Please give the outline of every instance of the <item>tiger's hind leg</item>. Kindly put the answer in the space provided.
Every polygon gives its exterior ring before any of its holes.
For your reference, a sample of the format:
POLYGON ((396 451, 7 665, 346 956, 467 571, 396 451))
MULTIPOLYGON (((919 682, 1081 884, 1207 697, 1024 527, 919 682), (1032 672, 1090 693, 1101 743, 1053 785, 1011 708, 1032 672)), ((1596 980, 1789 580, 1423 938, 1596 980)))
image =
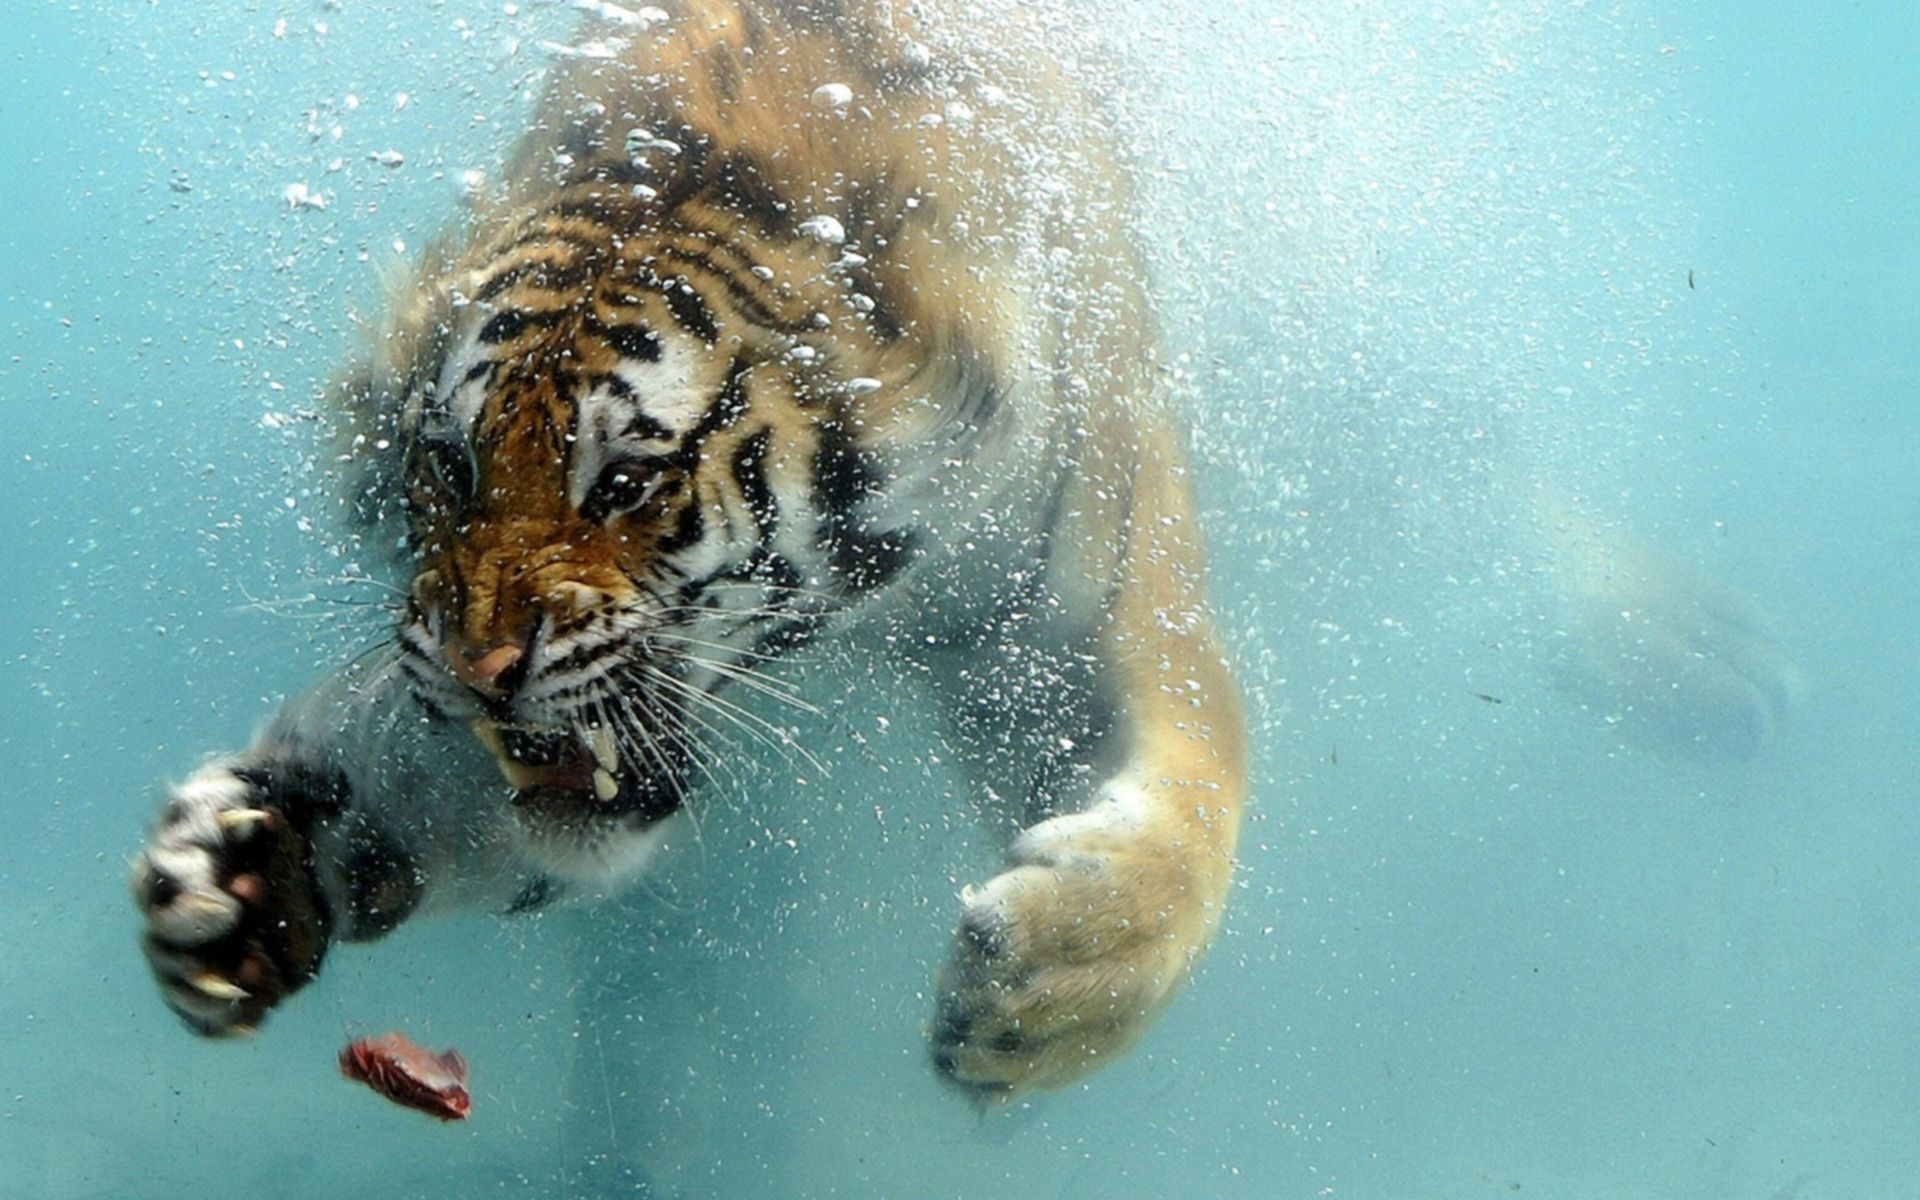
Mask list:
POLYGON ((1220 920, 1246 786, 1244 733, 1238 696, 1204 609, 1201 553, 1183 473, 1168 454, 1135 464, 1130 515, 1111 527, 1067 531, 1118 548, 1105 608, 1091 624, 1086 657, 1094 701, 1081 709, 1091 752, 1069 758, 1067 770, 1049 769, 1037 754, 1034 786, 1054 793, 1029 800, 1038 819, 1011 839, 1005 871, 967 893, 932 1032, 936 1065, 982 1101, 1009 1100, 1031 1089, 1062 1086, 1114 1059, 1139 1038, 1189 975, 1220 920), (1060 813, 1052 798, 1078 790, 1087 798, 1078 808, 1060 813), (1088 776, 1076 789, 1075 769, 1088 776))

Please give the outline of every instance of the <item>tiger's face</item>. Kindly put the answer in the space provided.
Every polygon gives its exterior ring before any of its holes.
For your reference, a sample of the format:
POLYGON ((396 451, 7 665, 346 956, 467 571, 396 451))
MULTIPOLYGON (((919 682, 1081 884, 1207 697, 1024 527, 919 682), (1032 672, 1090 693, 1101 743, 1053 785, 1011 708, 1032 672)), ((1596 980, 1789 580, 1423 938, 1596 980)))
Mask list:
POLYGON ((805 634, 845 598, 830 567, 847 517, 817 483, 823 470, 845 472, 847 453, 831 405, 804 397, 809 349, 743 314, 729 293, 730 263, 652 251, 576 228, 548 229, 462 278, 453 293, 438 370, 416 382, 406 412, 408 515, 418 563, 400 640, 413 686, 439 710, 468 719, 509 780, 523 828, 556 844, 550 858, 594 862, 632 853, 634 839, 681 806, 690 773, 729 746, 773 734, 764 720, 718 692, 727 684, 778 693, 761 670, 770 657, 805 634))

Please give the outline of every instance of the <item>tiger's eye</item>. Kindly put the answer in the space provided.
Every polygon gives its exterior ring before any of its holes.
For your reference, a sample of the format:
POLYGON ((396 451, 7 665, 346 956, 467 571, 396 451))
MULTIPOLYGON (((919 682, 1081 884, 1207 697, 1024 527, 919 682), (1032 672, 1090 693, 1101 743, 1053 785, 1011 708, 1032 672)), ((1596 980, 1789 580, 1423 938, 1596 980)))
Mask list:
POLYGON ((474 465, 469 451, 463 440, 451 437, 427 437, 422 440, 423 451, 430 471, 444 489, 463 500, 471 497, 475 487, 474 465))
POLYGON ((630 460, 610 464, 603 469, 581 504, 581 514, 591 520, 600 521, 635 508, 646 501, 658 487, 661 478, 655 466, 630 460))
POLYGON ((638 502, 642 495, 644 486, 636 474, 630 471, 622 470, 604 474, 600 489, 604 503, 611 508, 623 508, 638 502))

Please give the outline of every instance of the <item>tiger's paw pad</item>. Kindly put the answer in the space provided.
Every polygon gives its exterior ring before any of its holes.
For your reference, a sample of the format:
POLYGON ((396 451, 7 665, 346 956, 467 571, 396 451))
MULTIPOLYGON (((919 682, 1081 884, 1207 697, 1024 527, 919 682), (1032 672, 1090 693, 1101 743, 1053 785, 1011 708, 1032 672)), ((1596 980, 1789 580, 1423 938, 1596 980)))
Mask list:
POLYGON ((147 843, 132 865, 133 901, 147 922, 142 944, 165 1001, 193 1030, 212 1037, 249 1033, 273 1006, 311 979, 325 950, 327 932, 323 906, 309 866, 306 840, 273 805, 265 785, 222 765, 209 765, 173 790, 147 843))
POLYGON ((1015 843, 1012 868, 963 896, 965 909, 941 983, 938 1007, 930 1034, 935 1065, 948 1079, 982 1104, 1005 1103, 1034 1088, 1057 1088, 1107 1063, 1131 1046, 1163 1008, 1207 938, 1202 904, 1185 884, 1177 854, 1169 857, 1107 839, 1075 836, 1074 816, 1038 825, 1015 843))

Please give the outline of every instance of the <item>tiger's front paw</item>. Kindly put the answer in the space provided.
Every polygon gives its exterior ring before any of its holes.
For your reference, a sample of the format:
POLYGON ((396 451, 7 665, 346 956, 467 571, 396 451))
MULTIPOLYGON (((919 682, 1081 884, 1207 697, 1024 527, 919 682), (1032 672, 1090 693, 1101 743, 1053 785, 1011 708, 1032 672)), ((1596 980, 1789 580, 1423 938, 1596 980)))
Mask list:
POLYGON ((1031 1089, 1061 1087, 1118 1057, 1141 1036, 1183 981, 1212 934, 1229 868, 1195 846, 1130 827, 1097 809, 1044 822, 1019 837, 1009 853, 1013 866, 979 889, 968 889, 950 963, 941 977, 939 1005, 931 1035, 936 1066, 949 1079, 983 1102, 1006 1102, 1031 1089))
POLYGON ((172 792, 145 847, 132 866, 132 895, 148 926, 143 938, 145 953, 167 1004, 195 1031, 214 1037, 251 1032, 271 1008, 315 976, 330 934, 325 905, 313 876, 308 841, 275 805, 266 782, 218 763, 202 768, 172 792))

